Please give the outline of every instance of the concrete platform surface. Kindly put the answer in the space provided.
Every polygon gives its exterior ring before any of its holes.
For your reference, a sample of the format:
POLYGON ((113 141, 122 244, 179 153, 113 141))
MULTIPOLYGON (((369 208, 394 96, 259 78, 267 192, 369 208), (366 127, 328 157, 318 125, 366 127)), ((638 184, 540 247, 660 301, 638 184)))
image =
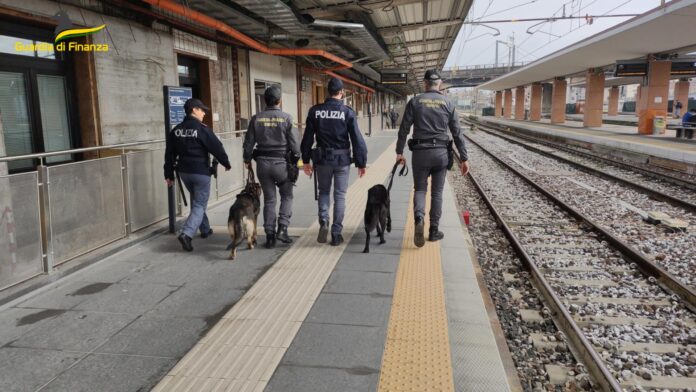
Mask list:
MULTIPOLYGON (((373 391, 378 389, 390 316, 396 279, 403 247, 413 243, 408 237, 404 241, 412 184, 411 176, 395 178, 392 193, 393 229, 383 246, 373 237, 370 254, 362 254, 365 237, 361 222, 367 187, 386 180, 393 161, 394 132, 385 132, 367 139, 371 157, 367 178, 358 179, 353 168, 344 233, 348 242, 341 247, 316 244, 316 208, 311 181, 303 175, 296 188, 294 213, 290 230, 296 242, 271 249, 240 250, 234 263, 226 260, 228 239, 225 232, 228 202, 208 212, 216 233, 208 239, 194 239, 194 253, 184 253, 172 235, 160 235, 114 255, 0 308, 0 391, 131 391, 164 390, 373 391), (196 356, 202 344, 215 350, 213 357, 196 356), (202 370, 200 378, 192 371, 202 370), (188 358, 197 358, 194 366, 188 358)), ((447 236, 440 244, 442 293, 446 307, 451 381, 455 390, 505 391, 511 389, 479 289, 450 186, 446 187, 442 228, 447 236)))

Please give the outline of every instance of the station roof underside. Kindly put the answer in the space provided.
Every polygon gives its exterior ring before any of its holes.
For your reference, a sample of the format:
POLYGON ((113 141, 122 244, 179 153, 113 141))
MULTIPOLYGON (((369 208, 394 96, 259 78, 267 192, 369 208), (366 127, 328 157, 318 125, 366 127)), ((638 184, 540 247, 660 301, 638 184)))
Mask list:
POLYGON ((694 51, 696 45, 696 0, 675 0, 622 23, 551 54, 515 71, 480 85, 479 89, 490 90, 502 90, 550 80, 556 77, 570 76, 584 73, 587 69, 608 66, 619 60, 627 60, 643 58, 650 54, 675 53, 682 54, 694 51))
MULTIPOLYGON (((294 48, 300 39, 308 40, 307 48, 319 48, 354 63, 353 68, 339 72, 364 83, 377 84, 380 80, 380 72, 384 70, 407 70, 409 83, 405 85, 385 85, 385 87, 404 95, 418 91, 426 69, 443 67, 473 0, 363 0, 359 2, 351 0, 175 0, 209 16, 217 19, 270 46, 294 48)), ((317 63, 314 59, 306 58, 316 68, 329 68, 330 65, 317 63)))

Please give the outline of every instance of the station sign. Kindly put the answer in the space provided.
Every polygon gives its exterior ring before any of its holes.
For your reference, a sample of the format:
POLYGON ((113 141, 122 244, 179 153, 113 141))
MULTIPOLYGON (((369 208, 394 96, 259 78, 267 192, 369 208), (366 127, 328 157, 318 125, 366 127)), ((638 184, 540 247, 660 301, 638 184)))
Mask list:
POLYGON ((646 76, 648 72, 648 63, 644 61, 640 62, 632 61, 618 61, 616 64, 614 74, 615 77, 640 76, 646 76))
POLYGON ((165 116, 166 134, 173 128, 184 120, 186 116, 184 105, 186 101, 192 97, 192 90, 190 87, 164 86, 164 98, 165 96, 164 104, 165 116))
POLYGON ((673 60, 671 66, 671 75, 680 75, 684 76, 689 75, 696 75, 696 59, 689 59, 687 60, 673 60))
POLYGON ((381 75, 381 83, 387 85, 406 85, 408 82, 407 72, 382 72, 381 75))

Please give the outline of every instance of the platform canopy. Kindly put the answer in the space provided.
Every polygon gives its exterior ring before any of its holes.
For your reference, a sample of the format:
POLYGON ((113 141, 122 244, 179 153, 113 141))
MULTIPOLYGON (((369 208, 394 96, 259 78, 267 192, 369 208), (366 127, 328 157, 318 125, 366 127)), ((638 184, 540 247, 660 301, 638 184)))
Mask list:
POLYGON ((674 53, 683 54, 694 51, 696 44, 696 0, 675 0, 661 6, 535 61, 524 67, 480 85, 479 89, 490 90, 502 90, 544 81, 585 72, 588 68, 609 66, 619 60, 627 60, 643 58, 650 54, 674 53))

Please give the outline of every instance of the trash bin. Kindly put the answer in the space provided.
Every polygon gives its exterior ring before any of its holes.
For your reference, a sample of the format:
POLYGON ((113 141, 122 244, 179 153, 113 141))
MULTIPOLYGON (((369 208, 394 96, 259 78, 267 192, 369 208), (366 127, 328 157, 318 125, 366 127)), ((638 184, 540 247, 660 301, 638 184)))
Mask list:
POLYGON ((653 119, 653 135, 663 134, 665 133, 666 125, 666 120, 664 116, 655 116, 653 119))

